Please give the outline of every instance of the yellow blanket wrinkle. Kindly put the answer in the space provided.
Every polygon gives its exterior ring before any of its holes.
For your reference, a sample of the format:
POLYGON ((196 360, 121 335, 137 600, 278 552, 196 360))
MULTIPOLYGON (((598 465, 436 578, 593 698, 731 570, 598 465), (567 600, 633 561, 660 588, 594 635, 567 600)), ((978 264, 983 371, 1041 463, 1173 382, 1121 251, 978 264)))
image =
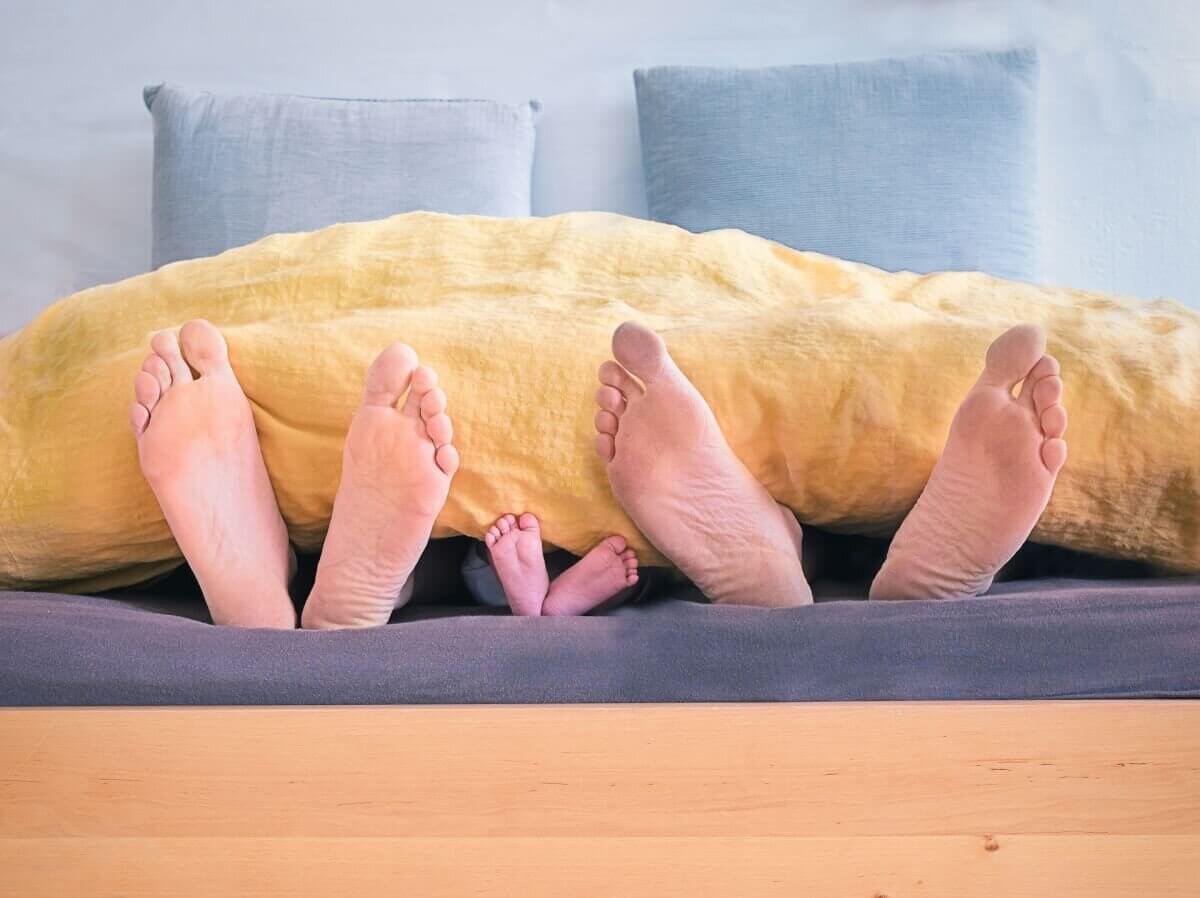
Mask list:
POLYGON ((1200 572, 1200 315, 1170 300, 1150 302, 999 280, 975 273, 897 274, 792 249, 734 230, 695 235, 670 226, 596 212, 514 220, 413 213, 304 234, 276 235, 210 259, 185 262, 65 298, 0 344, 0 587, 91 591, 143 581, 179 564, 178 549, 141 474, 127 420, 132 381, 154 332, 202 316, 221 328, 252 408, 280 508, 297 545, 315 551, 324 537, 340 473, 341 446, 370 362, 387 343, 403 339, 440 373, 463 462, 434 535, 480 535, 501 511, 535 511, 551 543, 581 553, 608 533, 624 533, 647 565, 662 561, 616 505, 593 449, 596 374, 617 323, 632 317, 660 330, 683 370, 709 401, 734 450, 777 499, 811 524, 864 533, 889 533, 913 505, 941 449, 954 409, 978 373, 988 342, 1017 321, 1040 323, 1062 365, 1070 420, 1068 461, 1035 539, 1112 556, 1142 558, 1174 570, 1200 572))

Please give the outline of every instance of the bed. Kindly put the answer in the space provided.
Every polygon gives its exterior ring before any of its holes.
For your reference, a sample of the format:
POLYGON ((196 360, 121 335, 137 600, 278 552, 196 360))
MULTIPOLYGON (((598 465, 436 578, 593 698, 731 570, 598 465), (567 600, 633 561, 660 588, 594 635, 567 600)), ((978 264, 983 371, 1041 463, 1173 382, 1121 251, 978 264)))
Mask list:
POLYGON ((186 572, 141 591, 97 596, 9 593, 0 600, 0 812, 0 895, 83 895, 99 880, 114 894, 384 894, 409 886, 427 895, 696 893, 907 895, 993 894, 1192 895, 1200 850, 1200 704, 1185 699, 1200 697, 1200 578, 1054 577, 1009 580, 984 598, 949 602, 868 603, 861 582, 818 583, 816 606, 779 611, 711 606, 690 589, 665 590, 644 603, 585 619, 520 619, 466 602, 454 583, 439 583, 385 627, 365 632, 273 632, 213 628, 186 572))

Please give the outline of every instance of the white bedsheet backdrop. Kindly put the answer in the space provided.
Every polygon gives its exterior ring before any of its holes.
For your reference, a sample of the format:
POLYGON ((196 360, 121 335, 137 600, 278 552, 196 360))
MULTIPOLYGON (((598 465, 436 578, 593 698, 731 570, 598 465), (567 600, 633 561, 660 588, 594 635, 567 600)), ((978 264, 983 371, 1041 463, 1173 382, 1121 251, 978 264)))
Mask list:
POLYGON ((52 301, 75 290, 147 270, 150 246, 151 122, 141 100, 141 86, 166 80, 202 89, 292 92, 333 96, 465 96, 543 100, 534 190, 536 214, 586 208, 645 214, 631 71, 636 66, 673 63, 751 66, 877 58, 945 48, 1036 45, 1043 51, 1039 167, 1042 279, 1051 282, 1150 297, 1169 295, 1200 308, 1200 18, 1191 0, 1044 0, 862 0, 834 3, 818 0, 424 0, 123 0, 119 4, 58 0, 0 0, 0 333, 18 327, 52 301))

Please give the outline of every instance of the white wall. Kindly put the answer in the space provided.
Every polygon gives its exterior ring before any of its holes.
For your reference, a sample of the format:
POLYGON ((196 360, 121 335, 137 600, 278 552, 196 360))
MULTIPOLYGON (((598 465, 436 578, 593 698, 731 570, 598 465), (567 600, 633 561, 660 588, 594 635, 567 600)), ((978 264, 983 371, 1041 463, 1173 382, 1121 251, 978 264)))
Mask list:
POLYGON ((167 80, 197 88, 291 92, 339 96, 470 96, 544 100, 535 177, 535 213, 592 208, 644 214, 631 69, 665 63, 759 65, 874 58, 936 49, 1036 44, 1043 52, 1040 160, 1043 280, 1148 297, 1169 295, 1200 308, 1200 16, 1188 0, 1145 2, 1038 2, 758 0, 506 0, 424 0, 418 3, 390 0, 126 0, 118 3, 0 0, 0 333, 20 325, 52 300, 77 289, 144 271, 148 265, 152 126, 139 96, 142 85, 167 80))

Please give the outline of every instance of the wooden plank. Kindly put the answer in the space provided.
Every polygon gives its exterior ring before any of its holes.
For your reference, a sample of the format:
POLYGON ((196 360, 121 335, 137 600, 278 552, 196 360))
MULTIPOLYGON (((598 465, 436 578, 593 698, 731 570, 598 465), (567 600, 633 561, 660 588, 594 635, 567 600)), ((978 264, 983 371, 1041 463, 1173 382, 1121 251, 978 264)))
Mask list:
POLYGON ((427 898, 459 898, 466 895, 541 898, 646 895, 665 898, 723 895, 757 898, 860 896, 864 898, 1053 896, 1195 898, 1200 841, 1197 837, 1075 836, 1000 836, 689 838, 612 837, 580 838, 104 838, 0 840, 0 896, 15 898, 62 898, 66 896, 144 895, 205 898, 224 895, 361 896, 414 894, 427 898))
POLYGON ((707 837, 1035 834, 1200 835, 1200 703, 1163 701, 1123 702, 937 703, 459 707, 22 709, 0 710, 0 837, 476 837, 707 837))

